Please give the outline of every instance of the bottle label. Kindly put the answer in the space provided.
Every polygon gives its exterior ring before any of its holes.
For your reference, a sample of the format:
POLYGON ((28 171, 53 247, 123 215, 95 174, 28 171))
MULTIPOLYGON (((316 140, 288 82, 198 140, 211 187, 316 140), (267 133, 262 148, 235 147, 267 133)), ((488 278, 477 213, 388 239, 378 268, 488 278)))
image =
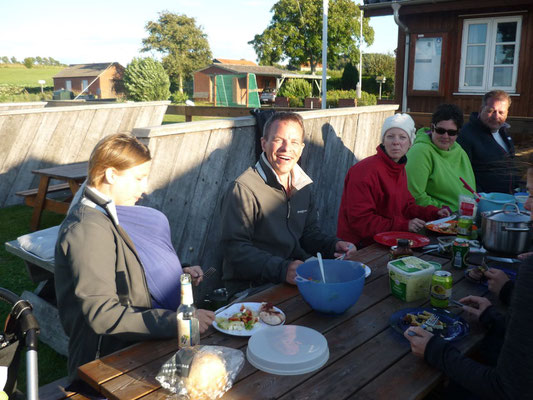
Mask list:
POLYGON ((182 281, 181 286, 181 304, 190 305, 194 304, 193 303, 193 294, 192 287, 190 283, 183 283, 182 281))
MULTIPOLYGON (((189 347, 192 345, 191 342, 191 320, 186 320, 180 319, 178 316, 178 336, 179 343, 178 343, 180 348, 185 347, 189 347)), ((181 312, 179 316, 182 316, 181 312)))
POLYGON ((198 319, 194 317, 190 319, 184 319, 183 313, 179 313, 177 316, 178 332, 178 347, 180 348, 194 346, 199 344, 199 323, 198 319))

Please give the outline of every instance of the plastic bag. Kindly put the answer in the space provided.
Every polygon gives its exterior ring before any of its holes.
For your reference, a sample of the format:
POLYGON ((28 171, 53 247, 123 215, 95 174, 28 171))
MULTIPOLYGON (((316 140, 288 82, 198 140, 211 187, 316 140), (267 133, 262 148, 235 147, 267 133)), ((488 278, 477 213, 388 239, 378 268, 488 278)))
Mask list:
POLYGON ((244 355, 242 351, 220 346, 200 346, 182 348, 170 358, 161 368, 156 378, 164 388, 187 399, 194 400, 212 400, 220 397, 231 388, 244 363, 244 355))

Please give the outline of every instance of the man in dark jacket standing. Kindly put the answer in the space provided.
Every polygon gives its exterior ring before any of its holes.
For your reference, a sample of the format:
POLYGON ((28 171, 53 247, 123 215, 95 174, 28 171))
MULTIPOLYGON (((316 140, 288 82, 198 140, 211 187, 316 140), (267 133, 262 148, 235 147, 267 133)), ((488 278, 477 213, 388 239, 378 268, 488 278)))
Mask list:
POLYGON ((508 132, 509 126, 506 122, 509 108, 511 104, 511 98, 506 92, 499 90, 487 92, 483 97, 480 113, 472 113, 469 122, 463 126, 457 141, 469 156, 476 179, 477 192, 491 192, 512 193, 519 183, 519 178, 515 164, 515 150, 513 142, 508 132))
POLYGON ((224 199, 222 206, 222 247, 224 252, 223 279, 229 292, 233 294, 241 290, 271 282, 276 283, 285 282, 295 285, 296 268, 308 258, 319 252, 327 259, 347 253, 347 259, 357 250, 353 245, 321 232, 318 226, 318 215, 312 192, 312 181, 297 164, 304 147, 304 127, 302 118, 299 114, 284 112, 275 114, 266 122, 261 142, 263 153, 254 167, 248 168, 231 186, 224 199))

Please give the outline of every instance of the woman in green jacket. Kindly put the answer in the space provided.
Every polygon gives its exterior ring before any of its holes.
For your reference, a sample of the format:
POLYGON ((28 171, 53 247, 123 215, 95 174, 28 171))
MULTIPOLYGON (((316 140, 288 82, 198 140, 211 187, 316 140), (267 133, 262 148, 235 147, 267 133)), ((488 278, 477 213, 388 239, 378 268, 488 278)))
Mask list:
POLYGON ((456 141, 460 129, 463 123, 463 114, 460 108, 452 104, 441 104, 432 115, 431 128, 423 128, 418 130, 414 145, 408 150, 406 169, 409 189, 417 204, 421 206, 433 205, 440 208, 447 205, 452 211, 458 211, 459 195, 463 194, 471 196, 470 192, 465 189, 459 178, 461 177, 475 190, 475 178, 470 161, 466 153, 456 141))

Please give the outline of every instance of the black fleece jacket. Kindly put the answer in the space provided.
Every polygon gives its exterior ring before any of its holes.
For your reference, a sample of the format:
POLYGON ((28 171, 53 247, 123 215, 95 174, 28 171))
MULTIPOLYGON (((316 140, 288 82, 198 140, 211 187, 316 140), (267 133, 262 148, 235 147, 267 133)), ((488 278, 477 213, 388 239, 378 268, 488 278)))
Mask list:
POLYGON ((459 135, 457 141, 465 151, 470 159, 476 179, 477 192, 489 192, 512 193, 514 188, 518 187, 520 182, 520 177, 515 164, 515 149, 512 139, 509 135, 508 129, 508 125, 501 126, 499 133, 504 142, 507 146, 509 151, 507 152, 497 143, 488 127, 483 124, 479 118, 478 113, 472 113, 469 122, 463 126, 459 135))
POLYGON ((495 366, 487 366, 479 363, 461 354, 459 350, 451 344, 436 336, 429 340, 425 353, 425 359, 431 365, 443 371, 452 379, 482 399, 507 399, 512 400, 533 399, 533 310, 532 306, 533 300, 533 257, 530 257, 521 265, 516 283, 512 291, 511 306, 506 320, 502 315, 495 312, 494 307, 489 307, 482 315, 481 322, 501 328, 504 335, 504 343, 495 366))

